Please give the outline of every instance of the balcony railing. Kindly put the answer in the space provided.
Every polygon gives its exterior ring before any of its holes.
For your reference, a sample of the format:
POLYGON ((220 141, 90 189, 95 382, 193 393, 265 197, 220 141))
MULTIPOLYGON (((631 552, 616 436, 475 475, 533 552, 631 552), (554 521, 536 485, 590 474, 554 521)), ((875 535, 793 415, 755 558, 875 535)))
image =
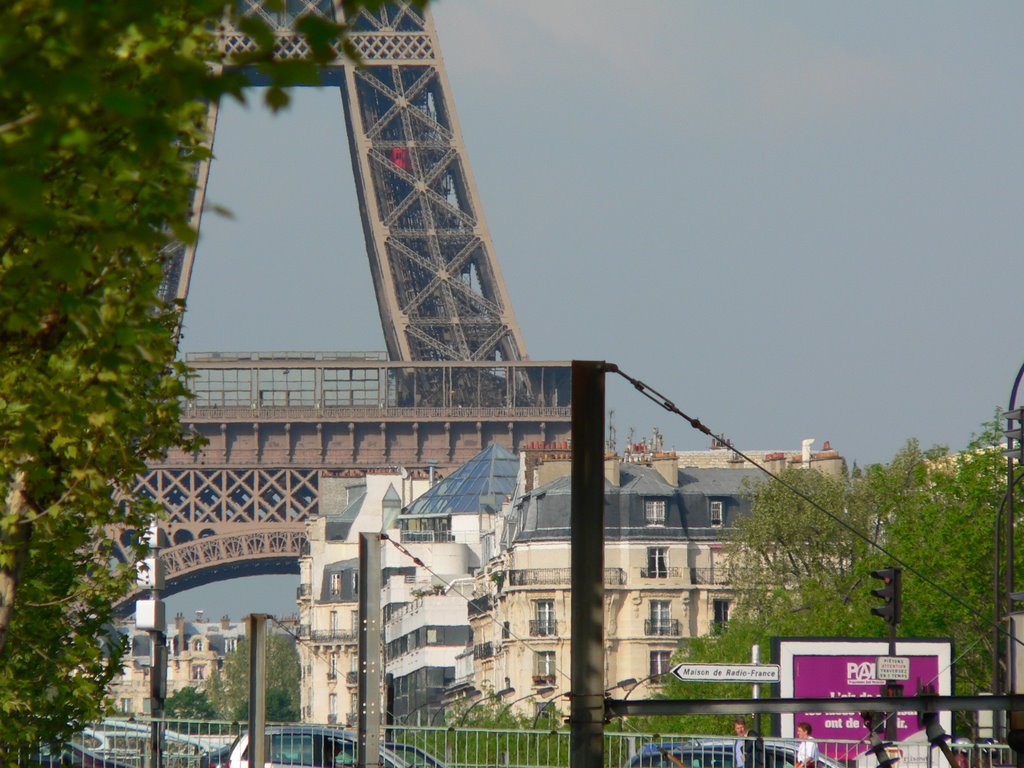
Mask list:
POLYGON ((690 579, 692 584, 697 585, 706 585, 721 586, 730 584, 729 572, 724 568, 705 567, 701 568, 690 568, 690 579))
POLYGON ((658 620, 647 619, 645 622, 645 635, 653 636, 679 637, 681 633, 679 620, 675 619, 656 619, 658 620))
POLYGON ((336 681, 337 677, 337 673, 332 671, 327 673, 327 679, 329 682, 336 681))
POLYGON ((308 625, 299 625, 298 639, 309 640, 316 643, 328 643, 335 642, 346 643, 357 641, 356 632, 349 630, 311 630, 308 625))
POLYGON ((311 596, 312 590, 312 584, 301 584, 296 591, 297 599, 300 599, 311 596))
MULTIPOLYGON (((510 586, 558 586, 571 584, 571 568, 547 568, 545 569, 526 569, 512 570, 508 572, 510 586)), ((604 568, 604 584, 614 586, 621 586, 626 584, 625 570, 618 568, 604 568)))
POLYGON ((421 531, 403 530, 399 532, 402 543, 450 543, 455 542, 455 537, 453 533, 449 531, 421 531))
POLYGON ((645 567, 641 568, 641 578, 650 579, 673 579, 678 581, 681 577, 681 569, 677 567, 657 566, 653 567, 645 567))
POLYGON ((548 637, 557 635, 557 621, 550 619, 542 619, 540 620, 530 620, 529 625, 529 634, 533 637, 548 637))
POLYGON ((468 614, 469 618, 473 618, 477 616, 486 615, 493 607, 493 599, 491 595, 484 595, 470 600, 468 606, 468 614))
POLYGON ((539 687, 543 686, 554 685, 555 681, 555 674, 535 674, 532 681, 534 687, 539 687))
POLYGON ((474 654, 477 659, 483 659, 490 658, 494 655, 493 642, 486 642, 475 645, 474 650, 474 654))
POLYGON ((346 673, 346 684, 350 686, 354 686, 358 684, 358 672, 353 670, 346 673))

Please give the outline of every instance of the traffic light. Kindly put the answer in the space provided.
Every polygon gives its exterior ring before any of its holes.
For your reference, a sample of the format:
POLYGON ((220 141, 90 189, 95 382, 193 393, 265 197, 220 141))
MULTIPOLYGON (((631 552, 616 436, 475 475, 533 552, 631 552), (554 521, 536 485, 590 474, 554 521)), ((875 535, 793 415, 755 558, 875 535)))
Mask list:
POLYGON ((901 568, 889 567, 871 572, 871 577, 883 581, 883 586, 870 592, 874 596, 880 598, 884 601, 884 605, 871 608, 871 614, 882 617, 885 622, 893 626, 899 623, 902 609, 901 586, 901 568))
POLYGON ((1024 408, 1018 408, 1001 414, 1003 418, 1007 420, 1007 428, 1004 433, 1007 439, 1007 446, 1005 454, 1008 458, 1016 459, 1018 463, 1024 464, 1024 408))

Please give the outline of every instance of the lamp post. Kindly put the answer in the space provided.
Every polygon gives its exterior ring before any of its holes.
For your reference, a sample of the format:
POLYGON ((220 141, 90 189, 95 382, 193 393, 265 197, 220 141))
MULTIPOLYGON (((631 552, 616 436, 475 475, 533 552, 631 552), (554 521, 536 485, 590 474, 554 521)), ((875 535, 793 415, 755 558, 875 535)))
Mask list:
POLYGON ((1005 508, 1005 521, 997 514, 995 528, 993 589, 994 593, 993 690, 996 694, 1014 690, 1013 677, 1015 650, 1011 631, 1004 640, 1000 635, 1000 630, 1013 608, 1011 595, 1015 592, 1014 551, 1014 527, 1015 459, 1022 463, 1024 447, 1024 408, 1017 408, 1017 397, 1021 382, 1024 377, 1024 364, 1022 364, 1016 375, 1009 397, 1008 410, 1002 415, 1006 420, 1007 452, 1007 490, 1000 512, 1005 508), (1005 647, 1005 668, 1000 663, 1000 647, 1005 647), (1000 578, 1000 560, 1004 562, 1002 585, 1000 578), (1005 555, 1001 558, 1001 549, 1005 549, 1005 555), (1001 536, 1004 541, 1001 547, 1001 536))
POLYGON ((530 692, 504 705, 497 715, 496 720, 500 720, 503 715, 510 710, 512 706, 521 701, 534 697, 542 697, 556 690, 553 686, 546 686, 530 692))
POLYGON ((464 725, 470 713, 479 705, 487 701, 499 701, 508 695, 515 693, 515 688, 509 687, 489 695, 482 697, 472 704, 463 714, 459 722, 460 727, 464 725))
MULTIPOLYGON (((1005 640, 1005 671, 996 693, 1002 692, 1019 693, 1018 677, 1017 616, 1014 603, 1021 593, 1016 592, 1014 558, 1015 484, 1015 466, 1024 465, 1024 408, 1017 408, 1017 394, 1024 375, 1024 363, 1016 375, 1010 395, 1007 412, 1003 415, 1006 421, 1007 452, 1007 491, 1005 499, 1006 516, 1005 521, 1005 562, 1003 595, 1000 595, 998 583, 1000 520, 996 520, 995 573, 995 587, 996 633, 993 653, 995 661, 993 669, 994 682, 998 685, 1000 680, 998 629, 1005 619, 1008 631, 1005 640)), ((1024 724, 1018 714, 1011 713, 1008 734, 1011 744, 1024 738, 1024 724)), ((1018 751, 1018 765, 1024 764, 1024 751, 1018 751)))

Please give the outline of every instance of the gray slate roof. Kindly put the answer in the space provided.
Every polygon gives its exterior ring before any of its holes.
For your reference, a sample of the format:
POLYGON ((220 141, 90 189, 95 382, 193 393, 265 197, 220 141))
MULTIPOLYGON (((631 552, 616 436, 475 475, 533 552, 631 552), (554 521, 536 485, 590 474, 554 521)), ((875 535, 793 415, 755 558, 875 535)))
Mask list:
MULTIPOLYGON (((620 483, 618 488, 605 481, 604 525, 606 540, 648 540, 654 538, 662 540, 713 540, 722 538, 722 530, 734 526, 738 517, 749 514, 750 504, 745 495, 747 484, 760 481, 763 476, 757 469, 689 469, 679 471, 679 487, 671 485, 653 467, 623 463, 620 468, 620 483), (648 524, 644 505, 647 499, 665 501, 665 520, 663 525, 648 524), (721 501, 723 506, 723 526, 711 526, 710 501, 721 501)), ((566 476, 539 487, 521 499, 511 512, 505 528, 505 546, 518 542, 549 540, 568 540, 570 536, 571 478, 566 476)))

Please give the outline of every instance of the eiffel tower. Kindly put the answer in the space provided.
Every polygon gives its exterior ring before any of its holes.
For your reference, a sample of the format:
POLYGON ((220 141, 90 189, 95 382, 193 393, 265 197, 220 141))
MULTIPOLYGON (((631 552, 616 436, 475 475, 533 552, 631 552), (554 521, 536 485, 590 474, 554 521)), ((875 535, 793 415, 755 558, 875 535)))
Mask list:
MULTIPOLYGON (((339 87, 365 241, 387 349, 386 354, 306 353, 288 355, 210 353, 185 356, 196 375, 190 384, 195 396, 184 412, 184 425, 207 438, 207 446, 197 454, 171 453, 140 478, 140 492, 164 504, 171 547, 163 552, 169 594, 222 578, 261 573, 296 572, 307 519, 328 509, 322 490, 383 466, 421 474, 449 471, 495 441, 514 451, 525 445, 563 445, 569 438, 570 364, 529 361, 484 218, 456 116, 434 24, 428 12, 396 3, 349 19, 350 39, 363 63, 358 68, 341 57, 320 72, 324 87, 339 87)), ((292 33, 294 19, 306 13, 336 18, 343 10, 331 0, 288 0, 286 12, 268 12, 258 0, 240 0, 240 14, 259 16, 275 30, 279 57, 304 57, 306 43, 292 33)), ((186 300, 197 251, 195 245, 169 248, 162 297, 186 300)), ((210 161, 198 165, 191 223, 200 228, 210 161)), ((228 55, 249 50, 254 43, 237 29, 225 28, 220 39, 228 55)), ((216 130, 217 105, 208 110, 211 142, 216 130)))

